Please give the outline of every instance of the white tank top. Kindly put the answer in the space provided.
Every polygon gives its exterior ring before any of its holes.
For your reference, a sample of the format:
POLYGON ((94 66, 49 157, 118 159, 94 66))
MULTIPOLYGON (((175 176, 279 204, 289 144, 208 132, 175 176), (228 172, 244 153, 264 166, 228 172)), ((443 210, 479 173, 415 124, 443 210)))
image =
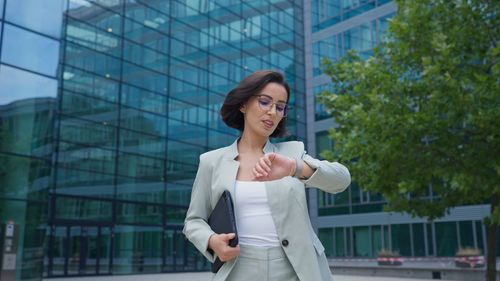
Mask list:
POLYGON ((239 243, 243 245, 248 245, 266 247, 280 246, 276 228, 271 213, 267 198, 266 187, 264 182, 250 181, 237 181, 235 187, 235 214, 239 243))

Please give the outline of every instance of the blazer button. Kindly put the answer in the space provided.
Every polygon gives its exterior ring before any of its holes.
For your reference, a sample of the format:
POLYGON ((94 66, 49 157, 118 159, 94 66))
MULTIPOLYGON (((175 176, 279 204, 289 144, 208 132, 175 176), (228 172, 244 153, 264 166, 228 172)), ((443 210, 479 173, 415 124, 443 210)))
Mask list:
POLYGON ((285 240, 282 241, 282 245, 286 247, 287 246, 289 245, 289 241, 285 239, 285 240))

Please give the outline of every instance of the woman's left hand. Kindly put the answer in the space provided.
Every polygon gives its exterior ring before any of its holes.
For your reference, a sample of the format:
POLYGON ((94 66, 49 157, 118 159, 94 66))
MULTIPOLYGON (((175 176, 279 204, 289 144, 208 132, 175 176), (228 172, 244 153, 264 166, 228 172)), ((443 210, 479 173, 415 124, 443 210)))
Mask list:
POLYGON ((267 153, 262 157, 261 157, 253 169, 253 173, 256 180, 263 181, 268 181, 280 179, 287 176, 293 175, 295 172, 296 163, 294 162, 297 160, 275 153, 267 153))

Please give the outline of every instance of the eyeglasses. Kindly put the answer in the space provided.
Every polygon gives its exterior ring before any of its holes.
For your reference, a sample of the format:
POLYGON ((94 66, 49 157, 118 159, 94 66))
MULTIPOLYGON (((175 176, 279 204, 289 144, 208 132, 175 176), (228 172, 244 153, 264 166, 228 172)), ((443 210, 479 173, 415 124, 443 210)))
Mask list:
POLYGON ((286 117, 288 112, 289 107, 288 107, 287 103, 283 102, 273 102, 273 98, 267 95, 256 95, 258 102, 260 108, 264 111, 270 111, 275 104, 276 108, 276 114, 280 117, 286 117))

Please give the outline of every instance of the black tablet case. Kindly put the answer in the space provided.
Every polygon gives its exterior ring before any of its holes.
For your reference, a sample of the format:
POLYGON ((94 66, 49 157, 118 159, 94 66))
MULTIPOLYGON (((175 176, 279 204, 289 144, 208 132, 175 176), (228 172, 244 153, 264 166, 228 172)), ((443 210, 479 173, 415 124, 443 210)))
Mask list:
MULTIPOLYGON (((238 237, 235 218, 233 202, 232 201, 230 192, 226 189, 222 194, 217 203, 214 209, 210 215, 208 219, 208 223, 213 231, 218 234, 225 233, 235 233, 235 237, 229 241, 229 246, 234 247, 238 246, 238 237)), ((212 266, 212 272, 217 273, 220 268, 226 262, 223 262, 217 257, 212 266)))

